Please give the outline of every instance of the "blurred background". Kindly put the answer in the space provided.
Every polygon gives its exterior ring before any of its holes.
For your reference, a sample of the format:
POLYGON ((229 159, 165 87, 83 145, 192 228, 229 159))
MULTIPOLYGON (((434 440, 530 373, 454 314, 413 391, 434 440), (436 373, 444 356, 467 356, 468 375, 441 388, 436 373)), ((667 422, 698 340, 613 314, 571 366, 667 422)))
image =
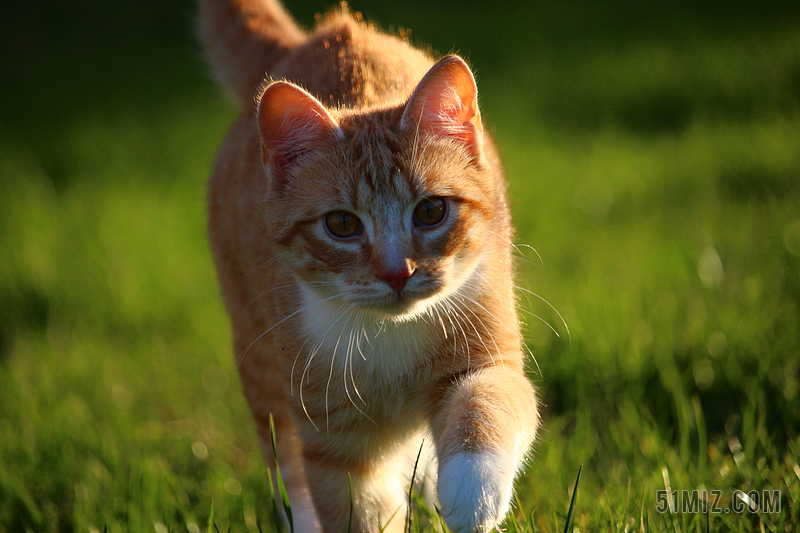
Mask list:
MULTIPOLYGON (((765 523, 770 530, 790 531, 800 508, 800 397, 800 3, 793 1, 515 1, 492 5, 478 1, 360 0, 350 6, 389 31, 411 28, 411 41, 441 54, 458 51, 475 67, 484 118, 506 163, 519 249, 520 306, 533 359, 529 369, 543 399, 544 430, 518 492, 517 517, 534 531, 560 529, 578 466, 584 464, 576 527, 592 530, 663 523, 653 512, 656 489, 781 490, 784 512, 765 523)), ((190 0, 117 2, 51 0, 47 2, 5 2, 0 10, 0 531, 202 530, 210 523, 245 531, 270 523, 267 478, 233 366, 229 331, 205 236, 205 184, 212 158, 237 109, 212 81, 194 32, 195 4, 190 0)), ((306 28, 330 3, 287 1, 289 9, 306 28)), ((742 531, 756 526, 745 516, 742 531)))

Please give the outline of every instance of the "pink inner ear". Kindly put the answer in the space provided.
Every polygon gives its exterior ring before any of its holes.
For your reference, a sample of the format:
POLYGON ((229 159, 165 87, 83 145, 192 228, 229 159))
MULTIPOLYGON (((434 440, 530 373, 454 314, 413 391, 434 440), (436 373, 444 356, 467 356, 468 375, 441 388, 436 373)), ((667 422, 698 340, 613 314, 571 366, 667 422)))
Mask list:
POLYGON ((331 135, 336 135, 340 133, 339 125, 319 101, 306 91, 297 86, 287 82, 272 82, 261 96, 258 109, 258 123, 262 145, 262 157, 265 165, 271 168, 274 174, 280 179, 284 178, 288 167, 302 156, 317 149, 322 142, 331 135))
POLYGON ((471 71, 464 61, 457 56, 447 56, 435 64, 417 86, 409 101, 403 114, 402 123, 405 128, 411 126, 441 137, 453 139, 473 150, 477 150, 481 143, 482 128, 477 101, 477 88, 471 71))

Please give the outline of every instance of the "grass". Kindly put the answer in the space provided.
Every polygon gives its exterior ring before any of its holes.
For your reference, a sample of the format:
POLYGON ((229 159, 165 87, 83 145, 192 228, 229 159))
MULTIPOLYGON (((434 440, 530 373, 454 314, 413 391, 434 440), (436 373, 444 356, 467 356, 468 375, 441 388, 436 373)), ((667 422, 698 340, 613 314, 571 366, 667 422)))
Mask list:
MULTIPOLYGON (((452 25, 453 7, 426 3, 353 5, 388 26, 400 22, 439 50, 459 49, 469 56, 478 74, 483 114, 505 158, 519 243, 534 246, 536 253, 520 246, 519 285, 552 302, 569 327, 541 300, 520 291, 528 343, 536 359, 529 371, 543 398, 544 426, 526 473, 519 483, 507 531, 567 531, 567 515, 574 531, 796 532, 800 520, 800 146, 800 12, 795 4, 683 3, 653 8, 631 2, 605 5, 572 0, 507 6, 499 13, 465 2, 452 25), (734 491, 780 491, 780 513, 657 512, 658 491, 721 491, 720 507, 730 507, 734 491)), ((136 11, 74 2, 24 8, 1 38, 4 49, 21 51, 0 67, 4 90, 0 103, 0 523, 0 531, 202 531, 273 531, 271 488, 234 370, 229 331, 205 238, 205 178, 234 111, 206 77, 190 35, 192 4, 188 0, 170 7, 144 2, 136 11)), ((410 527, 419 532, 438 529, 436 511, 419 506, 410 527)), ((292 6, 307 21, 322 4, 292 6)))

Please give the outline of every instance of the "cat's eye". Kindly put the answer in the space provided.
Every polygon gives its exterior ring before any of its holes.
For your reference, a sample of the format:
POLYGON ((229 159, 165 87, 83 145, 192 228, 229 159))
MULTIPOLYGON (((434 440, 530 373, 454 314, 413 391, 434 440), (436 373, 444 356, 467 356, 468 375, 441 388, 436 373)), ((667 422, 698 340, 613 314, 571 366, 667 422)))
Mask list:
POLYGON ((345 239, 359 235, 362 230, 362 224, 358 217, 351 213, 346 211, 335 211, 325 215, 325 225, 330 234, 339 239, 345 239))
POLYGON ((413 221, 418 226, 432 226, 438 224, 444 219, 447 209, 445 200, 441 197, 425 198, 416 206, 413 215, 413 221))

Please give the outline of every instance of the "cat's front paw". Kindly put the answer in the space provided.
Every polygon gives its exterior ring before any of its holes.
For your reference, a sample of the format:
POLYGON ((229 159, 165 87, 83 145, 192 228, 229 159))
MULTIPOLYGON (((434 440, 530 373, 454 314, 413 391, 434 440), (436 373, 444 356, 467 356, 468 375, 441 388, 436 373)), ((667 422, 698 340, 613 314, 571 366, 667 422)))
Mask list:
POLYGON ((489 532, 500 523, 508 510, 516 464, 515 458, 490 452, 457 453, 440 465, 437 492, 443 518, 449 529, 456 533, 489 532))

